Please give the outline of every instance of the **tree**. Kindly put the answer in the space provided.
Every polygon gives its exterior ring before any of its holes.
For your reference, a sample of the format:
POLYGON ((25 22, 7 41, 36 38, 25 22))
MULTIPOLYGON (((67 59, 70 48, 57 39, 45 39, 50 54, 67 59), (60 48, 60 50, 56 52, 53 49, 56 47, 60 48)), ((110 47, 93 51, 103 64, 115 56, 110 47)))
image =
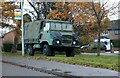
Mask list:
POLYGON ((110 24, 107 23, 109 22, 107 21, 111 21, 108 19, 108 13, 115 14, 114 10, 119 6, 117 5, 112 4, 115 5, 111 7, 110 5, 109 8, 105 6, 109 6, 107 5, 108 3, 108 1, 102 1, 102 2, 99 0, 97 1, 99 2, 96 2, 92 1, 92 3, 88 3, 91 5, 92 9, 94 12, 94 14, 97 19, 98 33, 97 31, 98 35, 98 43, 97 56, 100 56, 100 39, 101 29, 102 31, 101 26, 103 25, 105 26, 110 24), (107 8, 107 9, 106 10, 106 8, 107 8))
POLYGON ((17 52, 16 48, 17 46, 18 41, 20 40, 21 32, 20 27, 21 29, 20 21, 16 21, 14 18, 14 9, 20 8, 13 3, 15 2, 3 2, 2 5, 2 10, 1 8, 2 12, 2 19, 3 23, 2 21, 2 27, 8 27, 13 28, 13 25, 6 24, 4 21, 6 21, 10 19, 12 19, 14 22, 15 24, 16 22, 17 26, 14 31, 15 36, 14 39, 13 46, 11 52, 17 52), (8 6, 9 6, 9 7, 8 8, 8 6))
MULTIPOLYGON (((33 8, 35 11, 37 15, 36 18, 37 20, 42 19, 46 19, 47 15, 49 14, 50 10, 55 9, 54 4, 56 3, 52 2, 31 2, 28 0, 27 0, 31 7, 33 7, 33 8)), ((34 14, 33 12, 32 14, 34 14)))
POLYGON ((115 10, 116 6, 113 6, 109 8, 106 7, 108 2, 109 1, 105 2, 103 2, 97 1, 99 2, 95 2, 91 1, 93 2, 56 2, 55 7, 58 9, 54 10, 53 10, 49 13, 47 18, 50 19, 55 19, 59 20, 70 21, 72 22, 77 35, 78 35, 79 38, 81 42, 85 41, 85 42, 89 40, 90 41, 95 38, 98 37, 98 45, 97 56, 101 55, 100 54, 100 35, 104 30, 110 26, 110 19, 108 17, 108 13, 110 13, 114 8, 115 10))
MULTIPOLYGON (((4 22, 2 22, 2 27, 8 27, 13 28, 13 27, 16 29, 13 31, 15 35, 12 50, 11 48, 11 52, 17 52, 17 44, 21 39, 22 32, 21 31, 21 20, 15 20, 14 17, 14 9, 18 9, 20 7, 16 5, 15 6, 15 2, 4 2, 0 5, 2 6, 1 12, 2 10, 2 20, 5 21, 9 20, 10 17, 12 19, 15 24, 16 22, 16 27, 15 27, 11 25, 7 24, 4 22)), ((24 21, 23 19, 24 24, 26 22, 30 22, 31 20, 31 16, 28 14, 24 14, 23 17, 24 21)))

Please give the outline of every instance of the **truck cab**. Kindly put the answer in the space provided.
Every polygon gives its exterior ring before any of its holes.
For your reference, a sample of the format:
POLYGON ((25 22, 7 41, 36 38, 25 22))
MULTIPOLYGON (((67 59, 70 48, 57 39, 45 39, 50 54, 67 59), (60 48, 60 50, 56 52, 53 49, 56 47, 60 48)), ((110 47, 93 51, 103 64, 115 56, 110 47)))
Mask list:
POLYGON ((59 51, 60 52, 64 51, 66 52, 66 56, 69 57, 74 57, 75 53, 74 52, 74 48, 79 48, 79 42, 76 37, 75 39, 72 23, 71 25, 71 23, 66 21, 52 20, 41 20, 43 21, 38 21, 27 23, 25 24, 25 28, 24 33, 25 31, 25 36, 23 37, 25 37, 24 41, 25 39, 26 52, 30 55, 34 55, 34 50, 37 48, 42 50, 43 54, 43 55, 48 56, 55 56, 55 51, 59 51))

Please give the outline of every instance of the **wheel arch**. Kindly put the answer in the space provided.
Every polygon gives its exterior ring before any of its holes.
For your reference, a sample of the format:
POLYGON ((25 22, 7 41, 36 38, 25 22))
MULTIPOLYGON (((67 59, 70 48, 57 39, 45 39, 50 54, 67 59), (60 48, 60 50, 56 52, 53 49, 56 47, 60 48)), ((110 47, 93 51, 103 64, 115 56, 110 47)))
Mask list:
POLYGON ((46 41, 44 41, 41 43, 40 44, 42 48, 45 44, 49 45, 50 44, 46 41))

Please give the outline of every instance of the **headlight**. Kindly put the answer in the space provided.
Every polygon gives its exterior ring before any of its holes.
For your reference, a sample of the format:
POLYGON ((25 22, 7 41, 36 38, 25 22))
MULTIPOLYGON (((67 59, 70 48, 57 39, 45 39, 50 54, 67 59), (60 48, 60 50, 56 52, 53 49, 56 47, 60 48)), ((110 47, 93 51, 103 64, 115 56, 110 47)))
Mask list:
POLYGON ((56 41, 58 45, 60 42, 60 41, 56 41))
POLYGON ((76 41, 73 41, 74 46, 76 43, 76 41))

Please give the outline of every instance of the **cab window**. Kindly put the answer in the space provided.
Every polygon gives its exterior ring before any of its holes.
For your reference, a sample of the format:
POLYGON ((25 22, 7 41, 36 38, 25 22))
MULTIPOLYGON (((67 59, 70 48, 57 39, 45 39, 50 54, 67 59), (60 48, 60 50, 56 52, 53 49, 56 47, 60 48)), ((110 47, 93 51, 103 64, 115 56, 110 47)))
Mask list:
POLYGON ((46 31, 48 31, 50 28, 50 23, 45 23, 45 26, 43 30, 46 31))

